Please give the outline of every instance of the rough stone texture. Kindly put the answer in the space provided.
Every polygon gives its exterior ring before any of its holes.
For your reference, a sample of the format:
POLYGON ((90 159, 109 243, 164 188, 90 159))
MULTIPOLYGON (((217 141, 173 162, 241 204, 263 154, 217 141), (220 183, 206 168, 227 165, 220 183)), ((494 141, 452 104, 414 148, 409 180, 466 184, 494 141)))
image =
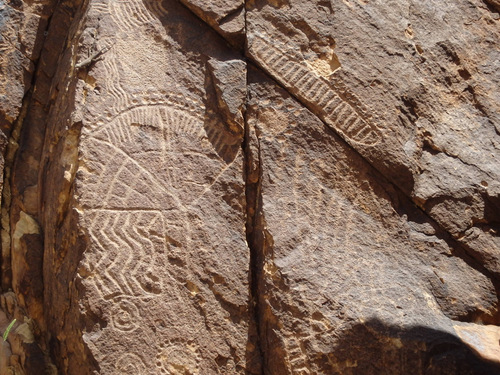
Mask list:
POLYGON ((235 47, 242 50, 244 48, 246 20, 245 19, 245 0, 182 0, 180 1, 193 11, 197 15, 206 22, 224 37, 235 47))
POLYGON ((498 300, 491 280, 473 268, 461 248, 396 190, 377 172, 316 117, 271 81, 258 74, 251 74, 250 99, 247 115, 249 127, 250 152, 257 153, 251 160, 258 160, 257 181, 260 200, 253 230, 257 233, 253 245, 262 253, 259 262, 259 287, 260 330, 264 356, 264 367, 274 374, 425 373, 468 373, 462 362, 455 363, 456 359, 465 355, 453 336, 453 320, 490 321, 498 316, 498 300), (452 359, 441 359, 442 351, 432 354, 436 346, 445 346, 452 359), (402 350, 406 354, 407 362, 396 361, 402 350), (369 342, 370 348, 363 347, 363 342, 369 342))
MULTIPOLYGON (((176 2, 96 2, 90 2, 85 22, 75 32, 80 41, 80 53, 71 61, 61 62, 68 71, 65 84, 70 88, 56 99, 49 121, 58 119, 60 125, 52 127, 45 141, 43 184, 49 187, 44 196, 45 257, 44 278, 49 281, 44 300, 53 308, 47 325, 60 336, 64 345, 79 351, 84 345, 102 373, 245 373, 251 351, 247 346, 251 328, 249 308, 249 253, 245 240, 245 207, 242 151, 243 127, 241 110, 245 96, 245 80, 231 78, 230 74, 245 78, 245 63, 225 46, 221 38, 176 2), (58 318, 57 311, 72 301, 80 306, 82 327, 78 327, 73 313, 58 318), (77 66, 90 54, 105 49, 99 60, 77 71, 77 66), (74 276, 77 263, 75 248, 80 249, 84 256, 74 276), (49 277, 55 267, 61 270, 61 279, 49 277), (244 95, 233 95, 235 89, 244 95)), ((69 363, 60 364, 63 372, 74 374, 92 371, 92 363, 71 359, 71 350, 61 347, 69 363)))
POLYGON ((470 248, 469 252, 493 273, 498 274, 500 241, 498 237, 500 180, 499 107, 499 50, 495 47, 499 41, 498 13, 493 13, 480 1, 451 2, 444 6, 431 1, 411 2, 387 1, 382 4, 367 1, 307 2, 288 0, 272 2, 255 0, 248 3, 247 23, 248 55, 294 95, 390 180, 410 197, 444 228, 470 248))
POLYGON ((47 22, 45 12, 49 1, 41 2, 37 4, 31 4, 31 2, 13 1, 1 1, 0 7, 0 128, 4 134, 1 139, 6 139, 9 135, 14 122, 20 115, 23 97, 30 88, 32 75, 34 71, 34 64, 38 58, 42 44, 39 40, 45 36, 39 33, 39 29, 44 29, 47 22))
POLYGON ((77 0, 45 1, 0 0, 0 151, 3 174, 0 333, 16 317, 17 323, 0 349, 0 374, 451 374, 493 374, 499 371, 500 210, 499 7, 497 0, 418 1, 178 0, 77 0))
POLYGON ((500 329, 496 326, 485 326, 466 324, 455 325, 454 328, 460 338, 480 356, 487 360, 498 364, 500 361, 500 349, 499 345, 500 339, 500 329))
MULTIPOLYGON (((5 239, 9 234, 8 211, 11 198, 10 185, 3 191, 3 181, 9 179, 15 153, 18 147, 19 134, 29 101, 33 75, 43 46, 47 24, 47 20, 54 4, 53 0, 35 3, 19 1, 0 1, 0 166, 2 173, 0 179, 0 190, 3 194, 2 205, 2 242, 9 241, 5 239)), ((2 248, 2 257, 5 261, 2 265, 2 288, 6 288, 11 284, 12 271, 10 265, 10 245, 3 243, 2 248)))

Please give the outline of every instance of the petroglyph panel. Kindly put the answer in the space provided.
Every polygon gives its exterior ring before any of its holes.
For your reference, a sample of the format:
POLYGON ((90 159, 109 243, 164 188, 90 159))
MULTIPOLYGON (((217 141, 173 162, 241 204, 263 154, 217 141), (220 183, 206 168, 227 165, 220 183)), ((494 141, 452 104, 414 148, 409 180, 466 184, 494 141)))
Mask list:
MULTIPOLYGON (((248 258, 244 230, 244 191, 241 150, 242 134, 232 134, 228 138, 207 109, 210 98, 206 93, 206 55, 199 51, 191 52, 193 38, 205 38, 212 51, 225 45, 214 40, 210 32, 202 33, 192 25, 193 15, 177 2, 137 1, 98 2, 88 12, 99 24, 94 50, 110 47, 89 69, 95 83, 80 83, 86 91, 82 97, 85 102, 80 148, 80 162, 76 180, 81 221, 87 237, 87 246, 79 270, 87 294, 85 303, 90 317, 99 317, 102 326, 98 334, 87 334, 84 339, 104 373, 144 371, 142 364, 148 364, 145 374, 200 374, 204 371, 217 373, 217 355, 239 363, 245 357, 248 317, 245 307, 248 300, 248 258), (178 34, 173 24, 183 25, 183 34, 178 34), (110 341, 120 347, 116 352, 110 351, 110 341)), ((239 365, 233 373, 244 373, 244 365, 239 365)), ((233 61, 238 58, 224 52, 233 61)), ((245 64, 241 62, 243 76, 245 64)))
POLYGON ((218 157, 214 148, 208 138, 201 119, 190 114, 188 105, 182 106, 166 105, 166 100, 148 105, 143 104, 129 108, 113 118, 106 124, 102 121, 98 121, 97 126, 86 135, 89 149, 105 149, 108 156, 105 160, 95 157, 92 152, 85 158, 87 167, 96 172, 89 178, 89 183, 105 194, 97 202, 84 202, 93 208, 131 208, 135 207, 168 210, 176 208, 183 209, 189 204, 188 199, 198 199, 209 189, 221 172, 227 168, 226 163, 218 157), (182 168, 183 163, 190 165, 194 162, 198 165, 207 165, 211 167, 201 171, 191 168, 182 168), (198 193, 189 198, 187 192, 198 193), (154 170, 147 167, 155 164, 154 170), (183 201, 179 200, 180 195, 184 196, 183 201))
POLYGON ((351 104, 344 100, 324 78, 315 74, 299 56, 279 41, 273 40, 262 34, 254 33, 251 40, 250 49, 254 58, 281 83, 302 100, 318 109, 320 117, 329 125, 349 141, 369 146, 375 145, 381 141, 382 133, 379 127, 363 118, 351 104))
POLYGON ((307 375, 311 374, 309 361, 308 361, 306 352, 301 348, 300 343, 298 339, 291 337, 286 343, 285 345, 287 357, 287 361, 293 374, 302 375, 307 375))
POLYGON ((160 17, 168 13, 164 6, 165 1, 143 0, 97 0, 92 2, 89 11, 89 15, 97 15, 101 17, 110 15, 115 23, 122 32, 128 33, 142 27, 155 25, 161 27, 160 17))
POLYGON ((136 304, 166 302, 171 291, 165 290, 165 284, 174 289, 179 288, 178 283, 168 269, 169 258, 182 256, 182 252, 196 246, 192 242, 193 231, 189 214, 195 204, 208 192, 219 177, 229 166, 219 157, 208 138, 199 116, 195 116, 186 109, 188 105, 181 106, 164 98, 148 105, 138 104, 120 112, 106 123, 100 120, 95 126, 85 131, 82 152, 87 188, 101 193, 82 195, 81 202, 84 207, 91 244, 84 263, 87 287, 97 293, 103 301, 113 301, 110 315, 110 328, 122 333, 136 331, 144 318, 144 308, 136 304))
MULTIPOLYGON (((383 317, 399 324, 428 319, 445 326, 449 322, 443 314, 457 314, 455 307, 459 305, 460 314, 467 314, 469 309, 486 310, 494 307, 493 286, 484 275, 468 267, 463 260, 451 256, 445 258, 446 266, 438 266, 437 255, 451 251, 449 245, 436 236, 415 237, 406 216, 397 214, 404 209, 395 202, 399 197, 365 161, 306 109, 302 108, 282 89, 273 90, 274 84, 262 83, 262 77, 256 73, 255 84, 250 83, 252 100, 247 108, 248 124, 258 137, 259 165, 261 169, 262 219, 258 218, 266 237, 262 244, 261 291, 260 308, 265 321, 261 323, 264 351, 268 351, 269 368, 275 373, 296 374, 335 373, 335 339, 349 323, 365 317, 383 317), (436 289, 433 283, 440 283, 438 276, 428 269, 429 264, 446 271, 448 279, 459 273, 470 276, 452 282, 457 284, 443 292, 436 289), (483 297, 483 307, 478 308, 478 300, 471 300, 465 290, 470 287, 469 277, 475 278, 475 285, 489 285, 488 292, 476 290, 483 297), (424 255, 415 249, 425 248, 430 237, 435 245, 424 255), (454 302, 447 305, 440 300, 441 293, 447 293, 454 302)), ((410 218, 419 214, 408 203, 410 218)))
POLYGON ((188 374, 197 375, 202 373, 200 370, 200 363, 201 357, 196 343, 192 341, 190 342, 183 340, 178 340, 160 344, 160 349, 157 354, 156 359, 156 365, 157 369, 156 373, 161 374, 188 374))

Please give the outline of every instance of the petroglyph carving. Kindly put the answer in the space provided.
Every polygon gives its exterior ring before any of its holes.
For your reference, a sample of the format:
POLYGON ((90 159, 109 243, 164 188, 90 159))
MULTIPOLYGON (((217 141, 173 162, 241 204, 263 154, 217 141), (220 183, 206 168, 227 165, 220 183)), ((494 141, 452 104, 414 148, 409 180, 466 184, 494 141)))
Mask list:
POLYGON ((143 361, 138 355, 132 353, 128 353, 119 358, 115 365, 116 371, 117 372, 113 372, 117 375, 144 375, 147 373, 146 366, 143 361))
POLYGON ((129 32, 138 28, 144 25, 151 25, 159 22, 158 17, 160 15, 168 13, 163 7, 161 1, 151 0, 109 0, 109 10, 116 24, 124 31, 129 32))
MULTIPOLYGON (((84 130, 83 140, 86 146, 81 153, 88 169, 87 186, 96 186, 90 190, 103 192, 97 199, 92 194, 81 199, 89 225, 90 251, 86 252, 84 267, 89 275, 85 280, 87 287, 95 293, 103 303, 111 303, 108 328, 110 335, 137 335, 149 314, 144 312, 145 306, 160 302, 164 306, 172 301, 181 302, 178 283, 166 266, 171 256, 178 257, 180 252, 192 248, 192 231, 189 213, 192 205, 206 193, 228 166, 217 154, 206 133, 197 104, 191 101, 182 102, 176 95, 165 95, 162 100, 151 99, 131 103, 128 108, 100 118, 98 123, 84 130), (200 161, 187 166, 186 159, 200 161), (205 168, 192 168, 202 164, 205 168)), ((181 373, 198 374, 200 358, 188 348, 184 352, 184 341, 163 349, 156 373, 168 374, 181 373)), ((180 320, 193 322, 194 310, 182 317, 177 306, 177 315, 162 323, 162 335, 170 335, 175 329, 170 322, 180 320)), ((141 371, 124 360, 115 367, 129 371, 141 371)))
POLYGON ((121 331, 127 332, 135 330, 138 326, 138 322, 140 315, 139 311, 137 307, 133 302, 126 300, 122 300, 122 301, 114 305, 111 315, 112 322, 114 327, 115 328, 121 331))
POLYGON ((159 370, 159 373, 164 374, 184 374, 195 375, 200 373, 199 367, 200 359, 199 350, 197 346, 194 342, 187 342, 183 340, 179 340, 175 342, 167 344, 162 343, 156 357, 156 365, 159 370))
POLYGON ((300 346, 300 342, 294 338, 290 338, 286 344, 288 360, 289 365, 291 370, 292 370, 291 374, 304 375, 308 375, 311 373, 309 369, 307 356, 304 352, 300 346))
MULTIPOLYGON (((124 208, 137 206, 137 200, 141 198, 141 209, 156 209, 161 206, 164 210, 189 204, 185 199, 182 203, 177 197, 181 191, 190 191, 199 192, 198 198, 211 187, 219 175, 228 165, 217 155, 216 151, 209 141, 202 122, 185 109, 189 107, 189 102, 181 106, 172 101, 175 107, 164 105, 160 102, 154 105, 142 105, 128 109, 111 119, 104 125, 102 120, 97 123, 97 127, 89 134, 89 144, 108 151, 107 165, 102 165, 102 161, 89 158, 88 163, 92 164, 92 168, 98 172, 88 183, 95 183, 105 194, 99 203, 94 202, 91 207, 124 208), (203 171, 186 169, 181 171, 178 166, 186 157, 211 166, 210 170, 203 171), (156 160, 160 170, 151 171, 143 165, 148 164, 147 160, 156 160)), ((163 102, 171 100, 167 98, 163 102)))
MULTIPOLYGON (((170 259, 179 257, 180 252, 192 248, 191 207, 207 192, 230 165, 220 157, 207 135, 204 122, 204 106, 196 100, 154 89, 144 90, 137 95, 125 93, 119 82, 119 73, 115 70, 115 75, 106 83, 109 95, 116 99, 114 106, 83 130, 82 141, 85 145, 82 152, 86 185, 93 191, 103 192, 99 197, 91 194, 82 196, 81 200, 89 226, 90 249, 85 256, 84 268, 88 273, 84 283, 105 303, 110 303, 109 335, 137 335, 139 326, 147 320, 146 306, 160 302, 164 307, 168 300, 181 302, 177 282, 166 266, 170 259)), ((193 352, 182 352, 184 343, 163 351, 166 359, 158 365, 158 372, 171 374, 181 367, 185 373, 198 374, 196 365, 201 360, 188 357, 193 352)), ((185 319, 178 315, 162 324, 164 330, 162 334, 169 335, 173 329, 170 322, 182 319, 192 322, 196 312, 191 311, 185 319)), ((112 57, 104 61, 103 66, 111 67, 116 61, 112 57)))
POLYGON ((133 210, 124 211, 104 210, 91 210, 88 214, 94 224, 89 228, 89 234, 93 240, 94 250, 89 256, 87 263, 91 273, 97 269, 99 276, 90 279, 104 299, 119 295, 138 296, 146 294, 159 294, 162 290, 160 274, 155 268, 158 264, 158 257, 165 252, 166 245, 162 236, 165 231, 163 216, 160 212, 133 210), (134 252, 133 248, 140 249, 134 252))
MULTIPOLYGON (((14 73, 9 60, 13 62, 18 60, 22 57, 20 41, 18 40, 16 31, 12 24, 1 22, 4 19, 0 18, 0 91, 0 95, 6 95, 12 87, 8 87, 12 84, 11 77, 14 73)), ((6 17, 8 20, 8 14, 2 14, 2 12, 10 13, 14 11, 10 10, 0 10, 1 17, 6 17)), ((27 69, 26 65, 23 69, 27 69)), ((20 64, 18 62, 14 65, 20 64)))
POLYGON ((159 18, 165 11, 160 2, 139 0, 115 1, 99 4, 120 34, 102 34, 97 47, 111 46, 103 59, 91 67, 99 78, 97 88, 87 100, 93 110, 84 113, 85 125, 82 129, 79 178, 85 182, 79 199, 88 235, 88 244, 80 270, 89 298, 89 310, 94 310, 108 323, 100 337, 89 339, 97 353, 105 353, 106 339, 126 344, 134 339, 134 346, 128 348, 136 354, 128 354, 115 364, 113 358, 107 366, 114 366, 119 373, 200 374, 202 358, 200 350, 191 338, 207 327, 196 304, 200 303, 185 287, 185 278, 199 266, 193 255, 202 251, 206 234, 197 228, 203 210, 201 201, 211 194, 220 194, 214 186, 232 164, 241 148, 242 133, 230 138, 209 121, 210 115, 202 80, 194 73, 195 90, 186 90, 183 83, 172 82, 171 72, 150 73, 160 65, 168 62, 177 51, 169 51, 165 46, 168 37, 159 18), (150 344, 153 349, 161 342, 166 342, 156 353, 144 354, 144 334, 154 338, 150 344), (151 53, 155 57, 145 58, 143 52, 151 53), (131 51, 136 54, 136 58, 127 58, 131 51))
POLYGON ((260 64, 301 99, 318 108, 319 116, 330 126, 350 141, 368 146, 372 146, 381 141, 382 133, 378 127, 368 122, 347 102, 338 95, 330 84, 322 77, 317 75, 289 51, 277 41, 270 42, 266 37, 257 33, 251 47, 254 54, 260 64))
POLYGON ((17 43, 15 37, 16 33, 14 28, 10 24, 6 24, 2 29, 0 33, 0 52, 4 56, 8 54, 17 49, 16 46, 17 43))
POLYGON ((125 91, 119 83, 125 69, 120 69, 113 49, 109 51, 110 58, 106 58, 103 65, 106 72, 106 77, 105 86, 109 95, 113 97, 113 105, 99 118, 96 121, 98 125, 111 120, 111 118, 123 112, 139 106, 156 106, 161 105, 174 107, 176 109, 190 114, 196 117, 201 121, 204 115, 205 107, 201 101, 179 93, 169 92, 162 89, 151 88, 134 91, 125 91))

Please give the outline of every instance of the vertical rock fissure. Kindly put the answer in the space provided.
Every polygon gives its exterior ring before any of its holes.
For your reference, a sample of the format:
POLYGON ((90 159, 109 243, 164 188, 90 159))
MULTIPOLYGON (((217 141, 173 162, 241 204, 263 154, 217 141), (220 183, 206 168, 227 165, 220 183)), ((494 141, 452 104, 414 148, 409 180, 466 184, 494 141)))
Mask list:
POLYGON ((47 6, 50 8, 44 30, 38 30, 38 35, 43 35, 38 45, 33 46, 33 51, 40 51, 38 55, 32 60, 33 68, 28 88, 22 99, 20 112, 14 123, 12 130, 9 136, 5 154, 3 177, 4 184, 1 193, 1 241, 2 255, 0 259, 0 276, 1 280, 0 289, 4 291, 11 287, 11 281, 6 281, 12 276, 9 276, 10 271, 5 269, 11 267, 10 262, 10 241, 11 237, 10 232, 11 207, 12 201, 12 170, 16 161, 22 133, 24 130, 24 123, 32 105, 33 92, 36 84, 42 58, 42 50, 46 40, 47 35, 51 25, 52 16, 59 2, 58 0, 57 4, 52 3, 47 6))
MULTIPOLYGON (((250 304, 256 336, 255 341, 255 353, 260 356, 260 374, 266 374, 266 354, 263 349, 262 340, 263 340, 262 325, 261 286, 263 285, 261 280, 263 259, 262 233, 258 221, 262 206, 261 192, 262 170, 262 162, 260 148, 260 142, 255 129, 250 128, 248 107, 250 102, 249 81, 250 75, 247 59, 246 83, 246 110, 244 116, 244 137, 243 144, 245 176, 246 218, 247 220, 245 225, 247 242, 250 253, 250 263, 249 267, 250 275, 250 304), (251 134, 254 134, 254 142, 257 155, 252 155, 252 147, 251 134)), ((247 55, 248 42, 247 33, 248 27, 247 23, 248 1, 244 0, 244 47, 245 55, 247 55)))
MULTIPOLYGON (((60 60, 68 50, 70 27, 62 32, 62 25, 71 25, 82 4, 87 4, 86 0, 73 2, 54 1, 46 6, 43 27, 37 30, 37 41, 33 49, 40 52, 32 59, 33 67, 28 90, 23 98, 20 112, 9 140, 5 173, 5 188, 2 195, 2 248, 10 253, 17 254, 17 263, 10 259, 6 263, 6 257, 2 253, 2 290, 6 291, 5 284, 7 276, 9 283, 8 288, 12 288, 16 296, 17 310, 14 314, 20 324, 29 326, 29 335, 35 341, 26 341, 21 349, 26 358, 21 366, 26 374, 56 371, 56 362, 61 372, 63 368, 58 360, 61 356, 55 351, 66 343, 54 340, 55 333, 46 323, 51 320, 50 310, 58 307, 46 301, 46 292, 51 290, 50 278, 44 277, 44 265, 47 261, 47 254, 44 245, 44 231, 43 218, 45 211, 43 206, 44 180, 40 173, 43 169, 44 139, 50 132, 54 123, 49 121, 59 89, 57 85, 63 84, 62 77, 56 70, 67 71, 60 69, 60 60), (11 275, 3 273, 7 266, 11 275)), ((59 311, 56 318, 61 318, 59 311)))
MULTIPOLYGON (((16 160, 20 137, 23 130, 24 121, 29 111, 32 101, 32 96, 35 85, 41 57, 41 52, 33 60, 33 72, 30 78, 29 88, 24 95, 22 99, 20 112, 14 123, 14 125, 7 141, 6 151, 4 156, 3 187, 1 193, 1 225, 2 229, 1 236, 1 241, 2 255, 0 259, 0 266, 1 290, 4 291, 11 287, 10 264, 10 215, 12 199, 11 194, 11 179, 12 169, 16 160)), ((39 31, 39 35, 44 35, 40 42, 41 46, 33 45, 33 50, 41 51, 45 42, 47 32, 50 26, 52 15, 55 7, 53 7, 48 17, 44 30, 39 31)))
POLYGON ((1 197, 1 227, 0 292, 5 293, 2 297, 2 309, 9 312, 11 318, 17 318, 17 324, 12 331, 14 346, 11 342, 12 357, 24 357, 21 363, 11 361, 11 365, 5 370, 29 374, 41 371, 52 373, 56 370, 43 337, 46 333, 43 316, 43 278, 39 277, 43 264, 43 247, 32 246, 35 237, 40 235, 36 212, 29 212, 20 204, 21 198, 17 183, 26 176, 18 171, 18 164, 23 163, 22 154, 28 152, 31 147, 26 147, 25 140, 31 136, 30 125, 33 121, 33 109, 37 104, 36 89, 40 75, 43 70, 43 56, 49 31, 53 25, 53 16, 60 1, 51 1, 44 4, 39 24, 44 26, 36 30, 35 42, 25 54, 33 66, 27 71, 25 84, 26 90, 20 102, 19 114, 13 123, 8 139, 4 157, 3 188, 0 193, 1 197), (24 241, 26 235, 26 248, 16 250, 16 242, 24 241), (25 269, 30 262, 31 270, 25 269), (32 253, 23 253, 27 249, 32 253), (17 260, 12 256, 17 253, 17 260))
MULTIPOLYGON (((11 175, 12 169, 17 153, 19 146, 19 139, 25 118, 28 111, 32 88, 34 84, 33 81, 30 90, 25 94, 21 108, 20 114, 14 123, 13 130, 9 137, 6 151, 3 178, 4 185, 1 196, 2 203, 1 204, 1 245, 2 251, 0 272, 1 278, 1 290, 5 291, 12 287, 11 279, 12 277, 11 262, 11 249, 10 242, 11 238, 10 231, 10 214, 12 201, 11 192, 11 175)), ((33 75, 32 80, 35 80, 33 75)))
MULTIPOLYGON (((257 157, 255 161, 252 154, 251 130, 249 120, 248 106, 250 101, 250 95, 248 87, 249 78, 248 60, 247 60, 246 83, 246 98, 244 118, 244 137, 242 146, 244 157, 245 194, 246 202, 246 221, 245 226, 247 243, 250 254, 249 274, 250 282, 250 292, 249 307, 255 328, 255 355, 259 356, 260 369, 260 374, 265 374, 265 356, 262 345, 260 296, 261 292, 260 287, 261 283, 259 279, 262 262, 262 249, 261 242, 258 238, 258 214, 261 208, 261 195, 260 195, 262 175, 262 167, 259 141, 257 137, 254 141, 257 148, 257 157)), ((247 33, 247 17, 248 5, 247 0, 243 4, 244 10, 243 14, 244 18, 244 50, 246 55, 248 42, 247 33)))
MULTIPOLYGON (((249 268, 250 272, 250 308, 254 320, 256 335, 255 344, 256 348, 255 353, 259 354, 261 358, 261 367, 264 363, 265 354, 262 349, 261 314, 260 302, 261 294, 260 286, 262 285, 260 278, 262 274, 261 270, 263 257, 262 238, 261 229, 259 223, 259 215, 261 208, 261 197, 260 193, 262 172, 261 168, 260 149, 257 138, 256 146, 258 154, 256 160, 253 157, 251 147, 252 147, 250 137, 251 131, 247 116, 245 114, 245 136, 243 144, 243 148, 245 157, 245 185, 246 207, 246 234, 247 242, 250 253, 250 264, 249 268)), ((263 366, 260 373, 265 374, 263 366)))

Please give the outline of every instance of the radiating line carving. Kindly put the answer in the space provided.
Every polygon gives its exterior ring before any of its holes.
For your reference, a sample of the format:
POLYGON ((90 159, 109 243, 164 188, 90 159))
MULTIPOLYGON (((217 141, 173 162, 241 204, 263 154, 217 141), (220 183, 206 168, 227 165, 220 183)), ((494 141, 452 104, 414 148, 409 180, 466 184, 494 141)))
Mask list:
POLYGON ((172 373, 181 367, 190 373, 199 373, 201 354, 193 339, 187 339, 193 332, 193 324, 207 329, 195 306, 196 301, 185 287, 185 280, 197 266, 190 256, 203 246, 203 231, 196 237, 194 229, 203 214, 203 201, 208 194, 221 192, 213 188, 232 164, 222 157, 233 145, 213 132, 206 122, 207 112, 203 102, 202 80, 197 90, 185 90, 166 73, 150 74, 152 70, 172 58, 167 46, 170 38, 160 18, 167 13, 159 0, 110 0, 96 2, 94 13, 101 11, 116 26, 117 34, 103 34, 95 44, 112 46, 102 60, 95 64, 97 82, 94 91, 86 98, 89 110, 84 113, 85 125, 82 130, 79 175, 76 184, 84 181, 79 188, 78 199, 88 237, 88 247, 79 270, 87 290, 89 309, 106 322, 98 336, 88 336, 92 351, 102 352, 107 340, 114 340, 134 353, 109 357, 106 366, 115 368, 118 373, 172 373), (159 342, 169 342, 169 346, 157 348, 158 362, 153 364, 155 353, 142 352, 146 339, 151 339, 153 348, 159 342), (138 65, 144 51, 150 52, 151 45, 158 53, 155 59, 148 59, 148 63, 138 65), (130 53, 136 53, 137 60, 128 58, 130 53))
POLYGON ((380 142, 382 135, 381 130, 375 125, 367 121, 347 102, 339 96, 325 79, 317 75, 284 47, 275 41, 271 41, 263 35, 256 33, 251 48, 259 63, 293 93, 310 105, 318 108, 319 116, 330 126, 350 141, 369 146, 373 146, 380 142))
POLYGON ((110 0, 108 4, 110 12, 115 22, 123 31, 130 32, 144 25, 158 23, 158 16, 160 16, 167 13, 166 9, 162 6, 162 0, 110 0))

